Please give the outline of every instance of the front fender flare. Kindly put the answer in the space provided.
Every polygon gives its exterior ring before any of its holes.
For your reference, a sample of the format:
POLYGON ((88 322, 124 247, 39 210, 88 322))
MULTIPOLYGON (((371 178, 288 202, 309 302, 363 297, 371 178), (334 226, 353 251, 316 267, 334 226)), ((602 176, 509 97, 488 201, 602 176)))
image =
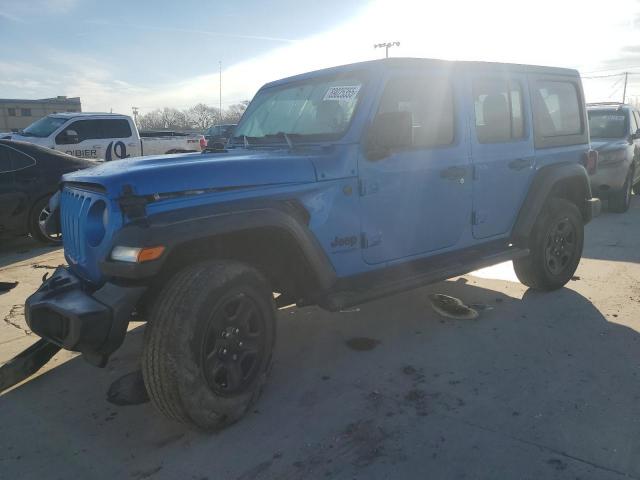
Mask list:
POLYGON ((211 206, 196 207, 192 209, 182 209, 150 216, 146 222, 140 222, 126 226, 117 233, 113 239, 112 244, 136 247, 149 247, 161 245, 167 249, 164 255, 158 260, 140 264, 112 261, 105 259, 100 265, 103 272, 109 276, 130 279, 140 279, 152 277, 160 271, 164 261, 173 249, 187 242, 245 230, 270 227, 283 230, 294 238, 317 281, 320 288, 327 289, 335 282, 336 272, 316 238, 306 225, 306 218, 301 218, 307 212, 295 202, 279 202, 268 206, 246 206, 240 209, 234 206, 211 208, 211 206))

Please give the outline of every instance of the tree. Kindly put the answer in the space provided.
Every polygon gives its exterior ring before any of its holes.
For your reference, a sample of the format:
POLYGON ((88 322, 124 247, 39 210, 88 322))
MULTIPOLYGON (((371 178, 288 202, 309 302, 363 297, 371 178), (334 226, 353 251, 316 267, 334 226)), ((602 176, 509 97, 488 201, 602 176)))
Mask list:
POLYGON ((215 123, 216 119, 219 118, 219 110, 202 103, 200 103, 188 109, 187 116, 190 126, 199 130, 205 130, 215 123))
POLYGON ((162 111, 158 109, 143 115, 138 115, 138 126, 140 129, 147 130, 160 129, 164 128, 163 120, 162 115, 162 111))
POLYGON ((237 104, 230 105, 224 112, 223 110, 222 121, 224 123, 237 123, 248 106, 249 102, 245 100, 237 104))

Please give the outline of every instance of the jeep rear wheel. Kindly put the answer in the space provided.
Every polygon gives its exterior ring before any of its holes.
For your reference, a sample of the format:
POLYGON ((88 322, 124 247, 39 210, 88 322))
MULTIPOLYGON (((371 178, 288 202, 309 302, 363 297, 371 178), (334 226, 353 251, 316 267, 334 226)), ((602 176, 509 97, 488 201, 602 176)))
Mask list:
POLYGON ((250 266, 233 261, 207 261, 189 267, 175 275, 162 291, 152 308, 146 334, 142 362, 142 369, 146 387, 153 404, 167 417, 206 430, 217 430, 239 420, 258 398, 271 368, 276 318, 272 293, 262 275, 250 266))
POLYGON ((584 237, 584 230, 582 217, 577 207, 572 203, 564 199, 552 198, 546 205, 535 224, 529 245, 530 249, 530 255, 513 261, 514 270, 521 283, 535 289, 542 290, 554 290, 562 287, 569 281, 577 269, 582 253, 584 237))

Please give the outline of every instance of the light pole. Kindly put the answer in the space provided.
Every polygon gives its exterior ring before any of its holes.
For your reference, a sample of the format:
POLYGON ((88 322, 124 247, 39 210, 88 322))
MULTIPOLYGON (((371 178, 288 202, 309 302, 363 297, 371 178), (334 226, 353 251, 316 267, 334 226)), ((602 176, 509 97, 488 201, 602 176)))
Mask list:
POLYGON ((221 61, 219 61, 219 124, 222 124, 222 76, 221 61))
POLYGON ((389 58, 388 51, 389 53, 389 48, 396 46, 400 46, 400 42, 398 41, 394 41, 396 42, 391 42, 375 44, 373 48, 380 48, 384 47, 385 49, 385 58, 389 58))
POLYGON ((132 108, 132 112, 134 117, 134 122, 138 127, 138 107, 133 106, 132 108))

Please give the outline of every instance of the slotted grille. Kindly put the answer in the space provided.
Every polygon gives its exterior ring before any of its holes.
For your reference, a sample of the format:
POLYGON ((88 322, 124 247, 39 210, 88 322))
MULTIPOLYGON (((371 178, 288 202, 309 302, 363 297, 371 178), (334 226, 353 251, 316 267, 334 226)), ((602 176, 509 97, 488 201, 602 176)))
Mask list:
POLYGON ((84 223, 86 220, 86 214, 91 202, 91 198, 76 190, 65 188, 62 193, 60 207, 60 216, 63 241, 65 252, 70 261, 80 264, 86 261, 87 248, 84 236, 84 223))

